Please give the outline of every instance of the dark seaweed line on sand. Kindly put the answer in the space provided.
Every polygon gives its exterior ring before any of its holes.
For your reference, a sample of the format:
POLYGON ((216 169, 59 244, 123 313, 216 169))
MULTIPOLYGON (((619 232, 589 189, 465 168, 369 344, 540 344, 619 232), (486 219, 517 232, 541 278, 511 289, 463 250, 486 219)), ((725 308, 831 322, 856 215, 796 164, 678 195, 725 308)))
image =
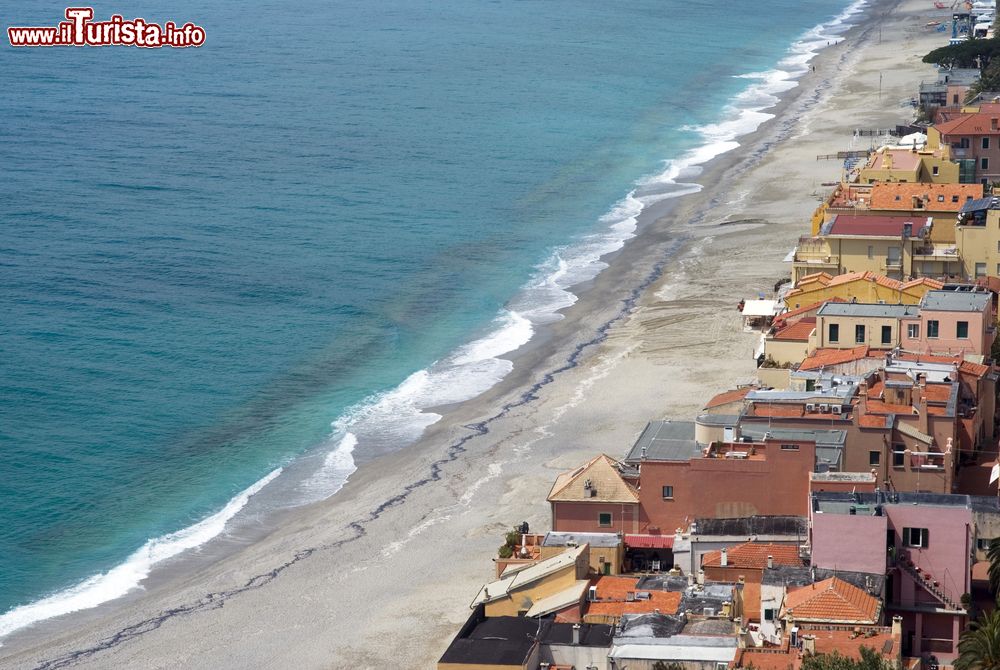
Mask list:
POLYGON ((333 550, 360 539, 367 533, 366 525, 378 519, 389 509, 401 505, 417 489, 441 479, 444 466, 458 459, 467 449, 465 445, 471 440, 488 434, 490 424, 508 415, 511 411, 537 400, 539 391, 554 381, 558 375, 577 367, 585 351, 605 340, 612 326, 631 314, 643 292, 661 276, 667 263, 687 240, 681 237, 671 242, 664 254, 641 283, 631 290, 617 313, 597 328, 592 338, 576 345, 564 364, 557 368, 549 371, 516 399, 503 405, 497 413, 481 421, 464 425, 470 432, 447 447, 446 455, 430 464, 427 476, 407 484, 400 493, 382 502, 362 519, 350 522, 345 526, 353 535, 328 544, 302 549, 294 553, 290 559, 266 572, 253 576, 241 586, 226 590, 209 593, 195 601, 164 610, 149 618, 126 627, 93 645, 38 664, 35 670, 55 670, 63 668, 153 631, 172 618, 221 608, 228 599, 269 584, 287 569, 321 551, 333 550))

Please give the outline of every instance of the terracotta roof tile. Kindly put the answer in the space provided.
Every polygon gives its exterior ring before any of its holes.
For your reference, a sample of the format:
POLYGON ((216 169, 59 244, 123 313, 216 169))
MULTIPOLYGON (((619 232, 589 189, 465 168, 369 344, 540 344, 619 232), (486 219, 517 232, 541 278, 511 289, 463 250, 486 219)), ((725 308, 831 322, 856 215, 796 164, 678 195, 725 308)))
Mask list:
POLYGON ((1000 134, 1000 130, 994 127, 993 119, 997 118, 996 113, 975 112, 961 115, 943 123, 933 126, 942 134, 942 139, 946 136, 971 135, 995 135, 1000 134))
POLYGON ((968 199, 979 199, 983 197, 983 186, 979 184, 950 184, 879 182, 872 186, 870 201, 870 209, 883 210, 914 210, 913 198, 920 199, 925 210, 936 211, 958 212, 968 199))
POLYGON ((627 593, 637 591, 638 578, 611 576, 600 576, 591 583, 597 588, 597 601, 588 603, 586 615, 598 615, 618 617, 626 613, 648 613, 658 609, 663 614, 675 614, 680 604, 682 594, 679 592, 649 591, 650 599, 627 601, 627 593))
POLYGON ((786 326, 774 333, 773 339, 784 341, 807 341, 810 335, 815 328, 816 322, 816 317, 804 317, 800 321, 786 326))
POLYGON ((952 390, 952 384, 927 384, 924 390, 924 397, 929 402, 943 403, 949 400, 952 390))
POLYGON ((704 409, 707 409, 724 405, 734 402, 743 400, 753 387, 745 387, 745 388, 730 390, 716 395, 705 405, 704 409))
MULTIPOLYGON (((832 298, 815 302, 789 311, 778 315, 774 320, 774 324, 779 324, 811 311, 816 311, 827 302, 840 303, 846 302, 845 298, 833 297, 832 298)), ((796 289, 786 293, 786 305, 787 303, 787 298, 797 293, 802 293, 801 289, 796 289)))
POLYGON ((853 659, 861 659, 860 650, 862 646, 872 649, 887 658, 893 658, 899 653, 901 640, 894 638, 890 631, 883 630, 871 636, 864 635, 859 636, 848 630, 821 631, 817 630, 811 630, 803 631, 815 637, 815 649, 817 654, 832 654, 836 652, 845 657, 853 659))
POLYGON ((794 670, 798 655, 798 649, 791 652, 785 649, 785 653, 766 652, 748 649, 740 651, 736 660, 730 663, 730 668, 746 668, 751 667, 761 670, 794 670))
MULTIPOLYGON (((757 569, 763 569, 767 567, 767 556, 772 556, 774 565, 801 566, 802 562, 799 556, 797 547, 793 545, 784 545, 768 543, 748 542, 728 548, 727 553, 727 567, 757 569)), ((702 567, 721 567, 721 551, 712 551, 705 554, 702 561, 702 567)))
POLYGON ((893 237, 901 237, 905 224, 911 224, 912 233, 915 237, 924 225, 929 217, 924 215, 918 216, 890 216, 837 214, 830 224, 829 235, 835 235, 893 237))
POLYGON ((870 351, 868 345, 863 345, 850 349, 830 349, 826 348, 818 349, 810 356, 805 359, 799 366, 799 370, 803 371, 814 370, 827 366, 840 364, 860 360, 869 357, 870 351))
POLYGON ((832 577, 823 581, 787 592, 783 608, 783 615, 793 617, 796 622, 812 622, 858 624, 874 624, 878 621, 882 605, 881 601, 849 583, 836 577, 832 577))
POLYGON ((887 417, 883 415, 866 414, 859 417, 859 426, 866 428, 878 428, 887 429, 887 417))

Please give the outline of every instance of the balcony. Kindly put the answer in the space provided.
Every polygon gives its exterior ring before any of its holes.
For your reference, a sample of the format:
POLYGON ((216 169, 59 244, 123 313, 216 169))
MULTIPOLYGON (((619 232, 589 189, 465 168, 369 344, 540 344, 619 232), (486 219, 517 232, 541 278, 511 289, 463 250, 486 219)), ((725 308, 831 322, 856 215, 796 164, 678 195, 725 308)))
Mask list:
POLYGON ((959 259, 958 251, 955 246, 942 246, 926 245, 914 249, 913 252, 914 257, 919 257, 919 260, 937 260, 951 261, 959 259))

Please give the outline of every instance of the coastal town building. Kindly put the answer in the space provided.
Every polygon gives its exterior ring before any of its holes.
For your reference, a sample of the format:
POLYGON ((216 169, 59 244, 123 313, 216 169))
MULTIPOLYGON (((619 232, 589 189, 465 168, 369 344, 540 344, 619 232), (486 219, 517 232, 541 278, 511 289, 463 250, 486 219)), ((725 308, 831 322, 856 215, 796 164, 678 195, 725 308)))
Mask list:
POLYGON ((499 578, 483 586, 471 604, 472 610, 481 604, 487 617, 510 616, 539 616, 552 610, 553 602, 549 598, 556 596, 567 606, 582 600, 589 585, 589 545, 585 544, 567 550, 547 559, 532 564, 508 567, 499 578), (536 607, 536 603, 544 603, 544 607, 536 607))
POLYGON ((934 219, 934 227, 927 243, 945 248, 954 247, 954 222, 957 214, 966 202, 983 198, 984 188, 981 184, 878 182, 866 184, 842 182, 836 186, 830 197, 817 210, 812 219, 812 234, 817 236, 823 224, 840 214, 863 214, 879 216, 905 216, 910 217, 929 216, 934 219))
POLYGON ((991 276, 1000 276, 1000 198, 989 197, 969 202, 960 211, 955 228, 956 245, 961 261, 959 276, 968 280, 975 280, 991 276))
POLYGON ((948 149, 951 158, 959 164, 959 178, 952 180, 961 183, 980 183, 985 185, 1000 180, 1000 111, 989 105, 983 105, 980 111, 976 112, 959 114, 948 120, 928 128, 928 137, 927 148, 934 150, 948 149))
POLYGON ((976 68, 943 68, 938 70, 936 80, 932 82, 921 82, 919 86, 919 105, 927 117, 933 117, 937 108, 946 107, 960 108, 966 100, 970 87, 980 79, 980 70, 976 68))
MULTIPOLYGON (((917 217, 837 214, 822 226, 818 235, 800 238, 797 246, 789 256, 793 270, 793 281, 798 281, 809 275, 822 272, 834 275, 856 272, 872 272, 899 280, 917 275, 914 269, 914 257, 917 250, 921 249, 932 233, 933 218, 925 215, 917 217)), ((922 255, 920 263, 929 262, 922 255)))
POLYGON ((603 453, 575 470, 561 474, 556 480, 547 498, 551 506, 553 530, 567 532, 586 532, 639 533, 641 528, 649 523, 641 517, 639 492, 632 484, 624 479, 620 470, 620 464, 603 453))
POLYGON ((969 497, 915 493, 891 493, 851 494, 826 492, 813 494, 810 512, 810 557, 813 565, 820 567, 886 574, 886 609, 889 614, 901 617, 903 632, 903 654, 918 656, 923 653, 935 653, 943 662, 957 657, 957 642, 968 618, 961 596, 970 592, 975 530, 969 497), (849 544, 842 542, 844 536, 853 538, 849 544))
POLYGON ((943 288, 943 282, 928 278, 920 278, 902 282, 874 272, 856 272, 833 275, 822 272, 804 276, 794 283, 794 287, 786 293, 784 299, 789 312, 780 315, 779 319, 787 320, 800 309, 812 310, 812 316, 825 301, 901 304, 918 304, 928 291, 943 288))
POLYGON ((929 144, 922 149, 881 147, 870 155, 865 165, 849 174, 846 181, 867 184, 879 182, 924 183, 971 183, 972 180, 960 180, 960 166, 952 161, 951 148, 949 144, 933 147, 929 144))

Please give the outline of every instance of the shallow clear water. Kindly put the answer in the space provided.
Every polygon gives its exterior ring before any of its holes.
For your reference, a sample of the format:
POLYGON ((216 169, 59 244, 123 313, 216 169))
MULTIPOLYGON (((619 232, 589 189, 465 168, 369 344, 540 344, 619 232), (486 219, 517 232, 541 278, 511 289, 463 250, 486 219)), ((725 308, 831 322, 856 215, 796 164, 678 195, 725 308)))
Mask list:
MULTIPOLYGON (((643 197, 622 200, 640 178, 649 178, 637 195, 677 193, 678 171, 721 150, 764 118, 757 112, 806 60, 787 49, 808 30, 843 11, 846 0, 763 0, 750 6, 694 0, 537 0, 388 0, 381 2, 251 2, 220 6, 181 0, 166 15, 160 3, 124 2, 96 10, 205 25, 207 45, 186 50, 0 48, 0 151, 3 234, 0 249, 0 613, 119 565, 151 538, 180 530, 214 513, 269 472, 308 451, 326 465, 301 486, 303 500, 331 494, 364 456, 403 447, 436 417, 420 410, 481 392, 510 370, 497 356, 517 347, 573 297, 564 289, 600 270, 596 258, 631 235, 643 197)), ((10 4, 2 13, 10 25, 55 25, 58 13, 10 4)))

